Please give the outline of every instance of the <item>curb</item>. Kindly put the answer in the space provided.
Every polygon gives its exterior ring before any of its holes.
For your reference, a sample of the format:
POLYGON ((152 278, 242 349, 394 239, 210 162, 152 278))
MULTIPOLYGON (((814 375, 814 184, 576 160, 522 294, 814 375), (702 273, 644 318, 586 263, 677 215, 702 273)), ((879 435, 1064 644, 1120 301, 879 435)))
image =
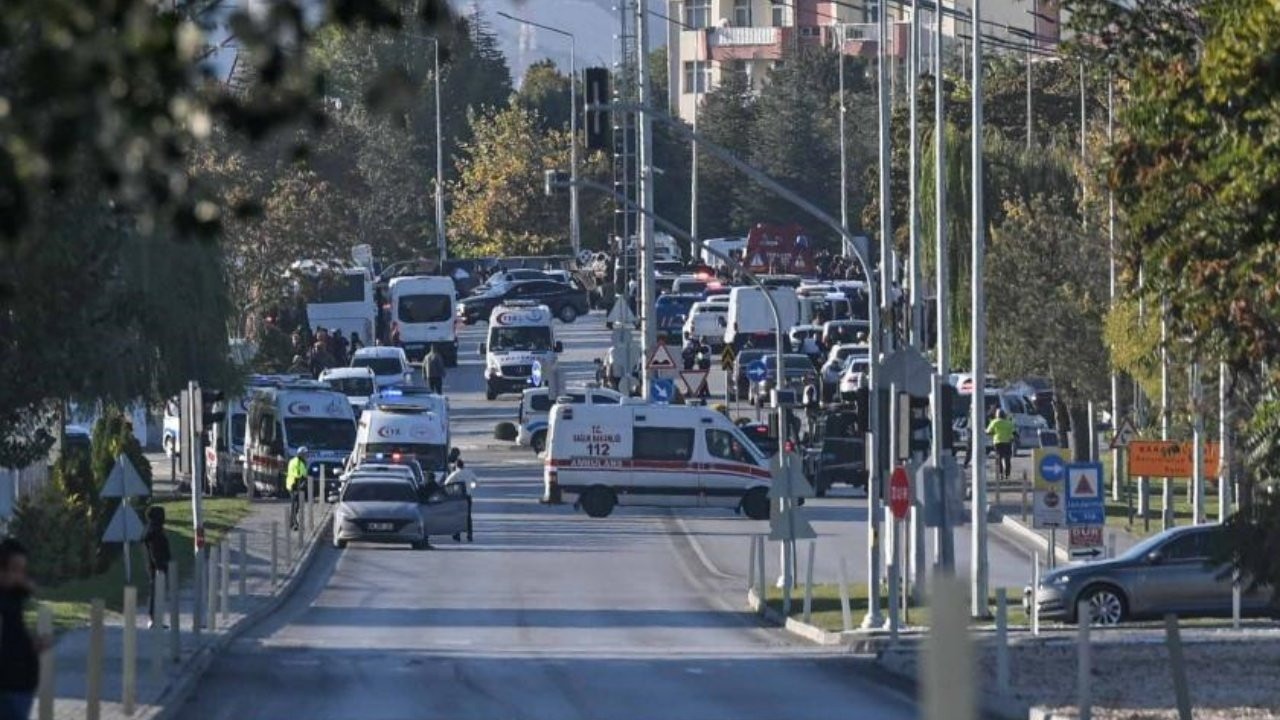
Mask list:
POLYGON ((1066 714, 1054 712, 1042 707, 1031 707, 1027 713, 1028 720, 1076 720, 1079 715, 1066 714))
POLYGON ((321 539, 325 534, 331 512, 330 508, 322 515, 323 521, 317 522, 316 529, 308 540, 298 561, 277 591, 262 604, 242 617, 234 625, 196 651, 187 661, 173 682, 167 685, 151 705, 151 712, 138 712, 133 716, 141 720, 174 720, 179 710, 194 693, 204 673, 220 653, 248 629, 280 608, 296 589, 312 563, 321 539))
MULTIPOLYGON (((1006 514, 1000 518, 1000 526, 1026 544, 1034 545, 1038 552, 1047 553, 1049 546, 1048 540, 1041 534, 1010 515, 1006 514)), ((1071 562, 1069 554, 1062 543, 1058 543, 1055 555, 1059 564, 1067 564, 1071 562)))

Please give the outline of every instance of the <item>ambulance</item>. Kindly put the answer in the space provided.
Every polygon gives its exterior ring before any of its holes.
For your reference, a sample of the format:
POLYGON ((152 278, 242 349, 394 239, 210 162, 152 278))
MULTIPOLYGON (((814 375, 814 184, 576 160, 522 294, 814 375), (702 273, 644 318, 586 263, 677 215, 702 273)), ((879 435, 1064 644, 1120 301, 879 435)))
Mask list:
POLYGON ((209 441, 205 448, 206 490, 213 495, 233 495, 245 489, 245 434, 249 404, 247 395, 226 400, 224 404, 225 413, 223 418, 209 429, 209 441))
POLYGON ((546 384, 556 366, 557 354, 563 351, 562 343, 555 339, 552 313, 548 307, 535 301, 527 302, 509 301, 495 307, 490 314, 486 342, 479 345, 479 352, 485 359, 486 399, 493 400, 501 393, 521 392, 528 387, 546 384))
POLYGON ((416 459, 424 471, 436 473, 441 481, 447 470, 450 438, 448 408, 445 398, 432 394, 405 394, 390 388, 372 397, 366 410, 359 418, 354 449, 348 467, 354 467, 376 458, 416 459))
POLYGON ((771 471, 767 457, 724 415, 704 406, 654 405, 628 399, 621 404, 558 404, 552 407, 548 446, 544 467, 544 503, 571 502, 591 517, 607 517, 616 506, 717 507, 729 509, 755 520, 769 519, 771 471))
POLYGON ((245 426, 246 483, 252 495, 270 494, 283 495, 286 464, 301 446, 308 448, 308 472, 313 477, 325 476, 333 487, 344 464, 355 445, 356 433, 355 416, 348 398, 325 383, 313 380, 285 379, 264 387, 251 387, 248 394, 248 409, 245 426))

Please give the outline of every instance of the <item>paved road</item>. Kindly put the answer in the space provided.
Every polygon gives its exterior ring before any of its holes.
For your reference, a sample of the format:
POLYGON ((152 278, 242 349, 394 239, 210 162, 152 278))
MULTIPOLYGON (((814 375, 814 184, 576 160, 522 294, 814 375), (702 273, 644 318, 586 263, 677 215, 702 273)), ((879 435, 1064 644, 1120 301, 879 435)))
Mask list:
MULTIPOLYGON (((515 415, 513 396, 486 403, 475 347, 481 328, 465 332, 460 367, 447 378, 455 443, 481 478, 476 504, 476 543, 458 545, 447 539, 433 552, 354 545, 343 551, 325 548, 307 584, 282 610, 250 632, 214 664, 182 717, 207 719, 301 717, 418 718, 655 718, 828 718, 834 708, 858 708, 858 717, 903 718, 916 716, 911 690, 887 680, 864 658, 850 657, 798 643, 741 611, 746 535, 765 526, 732 516, 626 508, 603 520, 590 520, 566 507, 539 506, 540 466, 532 452, 493 441, 492 424, 515 415)), ((603 353, 608 336, 597 316, 560 328, 570 383, 591 377, 591 359, 603 353)), ((858 503, 845 498, 816 502, 820 532, 859 536, 858 503)))

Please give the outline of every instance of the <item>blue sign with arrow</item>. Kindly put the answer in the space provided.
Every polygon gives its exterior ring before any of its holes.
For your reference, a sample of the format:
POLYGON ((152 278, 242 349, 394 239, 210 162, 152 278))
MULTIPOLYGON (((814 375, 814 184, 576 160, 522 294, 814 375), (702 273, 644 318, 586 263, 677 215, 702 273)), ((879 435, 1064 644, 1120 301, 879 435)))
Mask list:
POLYGON ((1042 476, 1046 481, 1054 483, 1060 482, 1066 472, 1067 468, 1060 455, 1056 454, 1047 454, 1040 460, 1040 472, 1042 476))
POLYGON ((756 360, 749 364, 746 369, 746 374, 749 380, 753 382, 759 382, 765 379, 768 375, 768 371, 765 363, 761 360, 756 360))
POLYGON ((663 404, 669 403, 675 397, 675 383, 673 379, 656 378, 651 381, 651 395, 653 402, 663 404))

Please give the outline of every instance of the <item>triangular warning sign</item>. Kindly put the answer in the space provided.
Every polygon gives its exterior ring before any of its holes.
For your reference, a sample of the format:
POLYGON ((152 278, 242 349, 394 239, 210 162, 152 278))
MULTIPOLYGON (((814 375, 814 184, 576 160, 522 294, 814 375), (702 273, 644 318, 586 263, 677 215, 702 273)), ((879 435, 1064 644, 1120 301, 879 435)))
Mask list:
POLYGON ((1110 444, 1110 449, 1115 449, 1128 446, 1132 440, 1137 437, 1137 431, 1133 424, 1129 419, 1125 419, 1116 432, 1110 444))
POLYGON ((1073 497, 1094 497, 1097 493, 1090 481, 1090 476, 1087 474, 1079 474, 1078 480, 1072 493, 1073 497))
POLYGON ((752 258, 749 264, 750 266, 755 267, 764 266, 764 261, 760 254, 756 253, 752 258))
POLYGON ((674 356, 668 346, 664 344, 659 344, 655 349, 650 357, 647 365, 649 369, 664 370, 676 369, 679 367, 674 356))
POLYGON ((690 371, 681 371, 679 377, 682 393, 687 397, 700 397, 706 389, 706 383, 707 371, 699 370, 694 370, 690 371))
POLYGON ((794 507, 784 511, 772 510, 770 520, 770 530, 769 539, 774 541, 816 539, 816 532, 808 520, 804 515, 802 507, 794 507))

